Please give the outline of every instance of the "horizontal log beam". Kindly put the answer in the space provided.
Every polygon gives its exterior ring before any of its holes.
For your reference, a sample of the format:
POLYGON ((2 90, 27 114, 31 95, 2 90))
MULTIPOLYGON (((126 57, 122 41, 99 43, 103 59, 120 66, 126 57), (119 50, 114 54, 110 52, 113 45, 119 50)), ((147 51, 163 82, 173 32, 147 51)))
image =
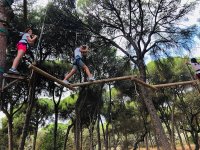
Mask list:
POLYGON ((159 90, 157 88, 149 84, 148 84, 141 80, 137 78, 132 78, 131 80, 136 82, 146 87, 154 90, 159 90))
POLYGON ((70 84, 70 85, 63 82, 62 80, 58 79, 55 77, 40 69, 35 66, 30 64, 29 67, 29 68, 34 70, 36 72, 46 77, 47 78, 52 80, 72 90, 75 90, 74 86, 75 87, 84 86, 94 84, 98 84, 111 82, 115 81, 126 80, 131 80, 136 82, 148 88, 150 88, 154 90, 158 90, 160 88, 172 87, 176 87, 180 85, 193 85, 198 84, 199 80, 184 81, 182 82, 168 83, 164 84, 152 85, 148 84, 132 75, 128 76, 117 77, 105 79, 97 80, 89 82, 78 83, 70 84))
POLYGON ((70 84, 72 87, 76 87, 89 85, 94 84, 106 83, 115 81, 126 80, 130 80, 136 76, 129 75, 131 76, 127 76, 117 77, 111 78, 98 80, 87 82, 78 83, 70 84))
POLYGON ((197 85, 199 81, 197 80, 193 80, 189 81, 183 81, 181 82, 169 83, 164 84, 152 85, 156 88, 160 88, 171 87, 175 87, 181 85, 197 85))
POLYGON ((58 79, 55 77, 42 70, 35 66, 31 64, 30 63, 29 68, 33 70, 39 74, 46 77, 47 78, 56 82, 70 89, 71 90, 75 90, 72 86, 63 82, 62 80, 58 79))
POLYGON ((73 87, 84 86, 94 84, 98 84, 111 82, 115 81, 126 80, 132 80, 148 88, 150 88, 156 90, 158 89, 156 88, 155 87, 148 84, 142 81, 137 78, 135 77, 137 76, 129 75, 131 76, 127 76, 117 77, 105 79, 97 80, 89 82, 85 82, 81 83, 69 84, 73 87))

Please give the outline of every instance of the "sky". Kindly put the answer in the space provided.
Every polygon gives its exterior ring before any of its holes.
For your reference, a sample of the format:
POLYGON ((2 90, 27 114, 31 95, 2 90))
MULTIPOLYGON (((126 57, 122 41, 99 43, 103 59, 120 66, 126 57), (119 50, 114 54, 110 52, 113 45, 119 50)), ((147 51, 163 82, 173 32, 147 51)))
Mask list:
MULTIPOLYGON (((188 19, 190 20, 183 22, 183 25, 187 25, 188 27, 188 25, 199 24, 200 26, 200 22, 197 22, 197 18, 200 17, 200 6, 198 6, 193 12, 189 14, 188 19)), ((191 57, 189 58, 194 57, 200 57, 200 40, 198 39, 196 39, 196 45, 191 51, 191 53, 188 53, 187 56, 191 57)), ((42 7, 46 6, 46 4, 51 0, 38 0, 36 4, 36 6, 40 6, 42 7)), ((0 118, 5 115, 0 111, 0 118)), ((192 1, 190 0, 183 0, 186 1, 192 1)), ((119 55, 121 54, 119 51, 119 55)), ((149 60, 148 57, 147 60, 149 60)), ((0 123, 1 125, 1 121, 0 123)))

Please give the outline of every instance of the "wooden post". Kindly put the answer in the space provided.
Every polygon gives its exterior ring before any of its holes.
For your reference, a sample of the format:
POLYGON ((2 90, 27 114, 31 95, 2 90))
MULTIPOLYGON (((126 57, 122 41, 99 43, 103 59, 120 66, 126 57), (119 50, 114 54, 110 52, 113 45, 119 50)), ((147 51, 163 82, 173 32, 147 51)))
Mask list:
POLYGON ((56 82, 70 89, 70 90, 74 90, 74 88, 70 85, 65 83, 61 80, 60 80, 53 76, 42 70, 35 66, 30 64, 29 67, 31 69, 32 69, 39 74, 46 77, 47 78, 56 82))

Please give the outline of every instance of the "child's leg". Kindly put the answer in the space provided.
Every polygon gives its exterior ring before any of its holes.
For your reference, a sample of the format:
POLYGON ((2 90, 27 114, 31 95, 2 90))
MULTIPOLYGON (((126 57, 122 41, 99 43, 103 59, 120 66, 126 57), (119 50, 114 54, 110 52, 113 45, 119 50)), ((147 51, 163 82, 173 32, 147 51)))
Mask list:
POLYGON ((89 69, 86 65, 82 65, 84 66, 82 67, 85 71, 88 77, 91 78, 93 77, 89 69))
POLYGON ((69 74, 67 74, 63 80, 67 80, 75 73, 77 69, 76 69, 73 67, 69 74))
POLYGON ((200 79, 200 73, 198 74, 196 74, 196 77, 199 81, 200 79))
POLYGON ((12 68, 15 69, 17 68, 19 63, 21 59, 25 53, 23 50, 18 50, 17 56, 15 58, 12 65, 12 68))

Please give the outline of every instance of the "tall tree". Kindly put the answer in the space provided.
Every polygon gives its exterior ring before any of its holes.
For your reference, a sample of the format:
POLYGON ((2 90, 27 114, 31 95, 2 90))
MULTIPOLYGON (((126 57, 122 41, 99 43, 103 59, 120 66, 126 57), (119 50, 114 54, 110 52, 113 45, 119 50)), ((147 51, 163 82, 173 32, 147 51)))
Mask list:
MULTIPOLYGON (((88 20, 82 24, 85 24, 89 31, 108 42, 123 52, 131 61, 135 63, 139 70, 140 74, 140 78, 144 81, 146 81, 146 69, 145 65, 144 58, 147 53, 153 53, 158 54, 159 51, 165 52, 172 48, 184 47, 182 48, 188 49, 191 45, 188 43, 191 36, 191 30, 182 29, 176 25, 180 20, 194 8, 196 2, 189 3, 182 5, 181 1, 171 0, 151 0, 147 1, 137 0, 121 0, 123 1, 105 0, 99 1, 93 0, 82 4, 81 6, 84 13, 83 17, 88 20), (99 31, 99 27, 97 31, 97 26, 104 26, 100 33, 99 31), (120 38, 122 39, 124 44, 120 44, 120 38), (94 22, 98 22, 98 24, 94 24, 94 22)), ((168 150, 170 146, 159 118, 156 110, 151 99, 151 95, 147 94, 152 92, 142 87, 140 88, 144 102, 150 114, 153 123, 155 127, 159 142, 164 150, 168 150)))
POLYGON ((7 40, 8 31, 7 30, 7 26, 10 20, 12 12, 12 10, 10 6, 12 5, 13 1, 14 0, 7 1, 1 0, 0 3, 0 87, 3 87, 1 86, 2 82, 2 76, 4 72, 6 56, 7 40))

